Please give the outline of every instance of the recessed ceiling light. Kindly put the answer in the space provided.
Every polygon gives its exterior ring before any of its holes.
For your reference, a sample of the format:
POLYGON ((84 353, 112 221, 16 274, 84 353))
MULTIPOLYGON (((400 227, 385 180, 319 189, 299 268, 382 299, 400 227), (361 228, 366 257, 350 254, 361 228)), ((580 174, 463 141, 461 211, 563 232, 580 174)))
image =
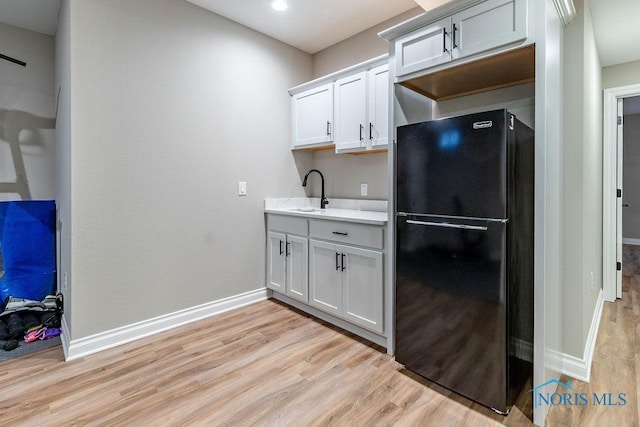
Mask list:
POLYGON ((282 0, 276 0, 271 3, 272 8, 278 11, 283 11, 287 10, 288 6, 286 2, 282 0))

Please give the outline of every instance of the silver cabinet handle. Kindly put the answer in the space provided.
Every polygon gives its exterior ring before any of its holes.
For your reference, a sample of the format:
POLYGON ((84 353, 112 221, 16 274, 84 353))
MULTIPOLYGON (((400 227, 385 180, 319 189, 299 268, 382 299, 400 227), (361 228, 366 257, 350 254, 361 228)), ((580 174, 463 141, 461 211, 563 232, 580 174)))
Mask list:
POLYGON ((361 123, 359 126, 360 126, 359 135, 360 141, 363 141, 364 137, 363 139, 363 133, 364 127, 361 123))
POLYGON ((410 220, 405 221, 409 224, 440 227, 449 228, 461 229, 470 230, 485 231, 489 230, 487 226, 477 226, 462 224, 453 224, 447 223, 429 222, 410 220))
POLYGON ((331 125, 330 121, 327 121, 326 133, 328 137, 329 136, 331 135, 331 125))

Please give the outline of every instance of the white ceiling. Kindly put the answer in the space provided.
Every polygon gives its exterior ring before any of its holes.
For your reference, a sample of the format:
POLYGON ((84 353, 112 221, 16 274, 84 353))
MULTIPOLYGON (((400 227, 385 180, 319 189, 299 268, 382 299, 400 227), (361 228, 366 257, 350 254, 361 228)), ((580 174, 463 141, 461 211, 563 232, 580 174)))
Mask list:
MULTIPOLYGON (((410 9, 416 6, 415 0, 289 0, 289 9, 285 12, 277 12, 270 8, 271 0, 186 0, 310 53, 314 53, 410 9)), ((640 59, 640 49, 637 45, 640 40, 640 25, 637 21, 640 16, 640 0, 589 0, 596 40, 602 65, 608 66, 640 59)), ((55 34, 60 0, 0 0, 0 22, 51 35, 55 34)))
POLYGON ((285 12, 275 11, 271 6, 271 0, 186 0, 190 2, 312 54, 417 6, 414 0, 287 0, 289 7, 285 12))
POLYGON ((596 41, 602 66, 604 67, 640 59, 640 49, 638 45, 640 41, 640 1, 636 0, 589 0, 596 41))

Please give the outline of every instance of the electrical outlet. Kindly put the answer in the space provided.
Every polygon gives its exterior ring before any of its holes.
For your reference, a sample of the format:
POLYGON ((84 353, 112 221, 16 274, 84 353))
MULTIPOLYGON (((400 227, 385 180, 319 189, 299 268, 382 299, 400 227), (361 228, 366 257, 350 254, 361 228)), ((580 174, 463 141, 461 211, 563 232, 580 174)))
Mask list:
POLYGON ((247 192, 247 186, 246 182, 239 182, 238 185, 238 195, 241 196, 246 196, 247 192))
POLYGON ((64 278, 63 289, 66 291, 68 288, 68 275, 66 271, 64 274, 64 278))
POLYGON ((366 183, 361 183, 361 196, 367 196, 368 192, 368 184, 366 183))

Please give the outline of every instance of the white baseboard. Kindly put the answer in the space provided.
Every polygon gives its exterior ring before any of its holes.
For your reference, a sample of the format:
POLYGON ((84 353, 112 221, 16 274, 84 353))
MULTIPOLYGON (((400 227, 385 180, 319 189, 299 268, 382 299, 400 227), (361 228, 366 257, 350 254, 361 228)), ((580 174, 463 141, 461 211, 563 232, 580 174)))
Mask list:
POLYGON ((61 322, 61 342, 63 349, 65 360, 68 360, 69 348, 70 343, 69 339, 70 335, 69 330, 67 319, 63 312, 61 322))
POLYGON ((65 348, 65 357, 67 361, 73 360, 94 353, 114 347, 199 320, 230 310, 265 300, 269 297, 266 288, 261 288, 253 291, 207 303, 197 306, 111 330, 75 340, 70 340, 65 332, 69 330, 65 322, 63 326, 63 344, 65 348))
POLYGON ((623 244, 636 245, 640 246, 640 239, 632 238, 623 238, 622 241, 623 244))
POLYGON ((579 380, 586 382, 590 381, 591 368, 600 321, 602 314, 604 299, 603 291, 601 290, 598 296, 584 352, 583 357, 579 358, 568 354, 563 354, 562 373, 579 380))

